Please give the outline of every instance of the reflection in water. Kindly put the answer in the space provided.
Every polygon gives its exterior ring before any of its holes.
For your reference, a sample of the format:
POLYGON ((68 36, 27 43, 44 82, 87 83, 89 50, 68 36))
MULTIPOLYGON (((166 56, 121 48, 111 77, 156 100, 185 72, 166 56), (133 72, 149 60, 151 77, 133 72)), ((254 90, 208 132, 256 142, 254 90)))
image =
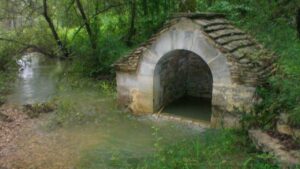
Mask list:
POLYGON ((201 98, 186 96, 187 97, 183 97, 173 102, 164 109, 163 112, 164 113, 172 114, 177 115, 188 118, 197 119, 199 120, 210 121, 211 115, 211 100, 209 99, 201 98))
POLYGON ((57 79, 55 77, 55 71, 61 68, 60 62, 54 60, 49 59, 42 55, 37 53, 32 53, 24 55, 20 60, 16 61, 20 67, 19 72, 19 77, 16 81, 12 96, 8 99, 10 103, 19 104, 30 104, 38 102, 44 102, 48 100, 55 92, 55 84, 57 79))

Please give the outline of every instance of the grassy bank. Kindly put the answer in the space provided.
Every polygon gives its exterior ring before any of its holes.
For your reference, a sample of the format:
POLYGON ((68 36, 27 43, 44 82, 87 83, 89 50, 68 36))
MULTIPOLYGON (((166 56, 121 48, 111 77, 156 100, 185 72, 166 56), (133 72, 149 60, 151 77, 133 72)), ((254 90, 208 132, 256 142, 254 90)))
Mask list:
POLYGON ((254 169, 252 168, 261 169, 274 169, 278 168, 273 159, 272 156, 256 152, 254 147, 243 132, 220 130, 222 131, 208 131, 197 138, 191 139, 176 143, 168 147, 161 149, 158 145, 158 152, 153 157, 146 160, 136 168, 143 169, 172 169, 176 168, 185 169, 206 169, 210 168, 215 169, 220 168, 224 169, 241 168, 254 169))
MULTIPOLYGON (((146 158, 134 159, 128 159, 125 157, 119 157, 118 154, 114 154, 108 161, 113 168, 142 169, 235 169, 233 168, 242 169, 274 169, 279 168, 274 158, 270 155, 258 153, 247 138, 246 134, 235 131, 226 131, 221 130, 219 131, 208 131, 202 134, 197 137, 184 140, 175 140, 171 143, 167 144, 163 143, 163 138, 159 136, 156 131, 153 131, 153 135, 157 140, 153 146, 156 150, 154 154, 146 158)), ((78 165, 78 168, 87 169, 94 169, 101 167, 101 155, 103 152, 94 150, 91 152, 83 154, 82 158, 78 165)))

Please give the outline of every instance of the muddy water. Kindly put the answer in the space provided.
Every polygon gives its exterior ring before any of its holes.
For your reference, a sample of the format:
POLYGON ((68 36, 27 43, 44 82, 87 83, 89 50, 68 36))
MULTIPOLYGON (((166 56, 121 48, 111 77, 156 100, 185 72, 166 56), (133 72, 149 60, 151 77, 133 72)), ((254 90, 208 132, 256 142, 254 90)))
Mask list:
POLYGON ((57 112, 49 115, 44 115, 38 119, 33 120, 29 126, 23 131, 16 143, 17 145, 10 157, 5 160, 10 168, 14 168, 55 169, 106 169, 113 168, 117 169, 122 168, 131 167, 154 153, 160 148, 177 142, 178 141, 199 135, 204 130, 200 129, 193 129, 186 126, 170 122, 164 122, 160 123, 131 116, 132 115, 117 110, 116 106, 114 94, 105 94, 94 88, 86 87, 79 89, 73 89, 71 84, 57 85, 59 79, 54 76, 61 65, 55 61, 47 61, 43 62, 43 57, 34 55, 30 55, 23 58, 26 63, 20 71, 20 77, 16 84, 14 93, 11 97, 10 102, 16 104, 21 104, 34 103, 53 99, 60 103, 57 112), (63 121, 71 121, 66 125, 59 125, 63 121))

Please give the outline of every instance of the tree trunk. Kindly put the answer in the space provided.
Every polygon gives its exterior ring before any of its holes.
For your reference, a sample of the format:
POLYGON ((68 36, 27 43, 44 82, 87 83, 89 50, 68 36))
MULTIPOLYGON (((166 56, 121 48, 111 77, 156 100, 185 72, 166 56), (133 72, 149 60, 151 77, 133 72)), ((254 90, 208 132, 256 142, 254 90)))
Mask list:
POLYGON ((136 14, 136 0, 131 0, 130 3, 131 13, 130 26, 126 42, 128 46, 132 45, 132 38, 136 32, 135 26, 136 14))
POLYGON ((54 57, 54 56, 53 52, 47 51, 47 49, 38 46, 33 44, 29 44, 22 42, 12 39, 9 39, 0 37, 0 41, 5 41, 9 43, 12 43, 23 46, 23 49, 19 52, 21 53, 27 50, 28 49, 32 49, 49 57, 54 57))
POLYGON ((196 10, 197 4, 197 0, 180 0, 179 7, 180 5, 180 12, 195 12, 196 10))
POLYGON ((213 4, 213 0, 207 0, 207 4, 210 8, 213 4))
POLYGON ((297 13, 296 21, 297 23, 297 27, 298 37, 300 40, 300 8, 298 8, 297 13))
POLYGON ((148 16, 148 1, 147 0, 143 0, 142 2, 143 6, 143 10, 144 16, 148 16))
POLYGON ((48 7, 47 0, 43 0, 43 15, 49 26, 49 28, 50 28, 54 38, 56 41, 58 46, 62 52, 65 58, 68 58, 69 57, 69 53, 67 49, 63 43, 62 42, 56 30, 55 31, 55 27, 53 23, 53 22, 48 14, 48 7))
POLYGON ((95 49, 97 48, 97 44, 96 37, 93 36, 93 33, 91 28, 90 23, 86 15, 82 5, 80 1, 81 0, 76 0, 76 4, 82 17, 84 24, 86 28, 86 30, 88 34, 91 44, 92 48, 95 49))

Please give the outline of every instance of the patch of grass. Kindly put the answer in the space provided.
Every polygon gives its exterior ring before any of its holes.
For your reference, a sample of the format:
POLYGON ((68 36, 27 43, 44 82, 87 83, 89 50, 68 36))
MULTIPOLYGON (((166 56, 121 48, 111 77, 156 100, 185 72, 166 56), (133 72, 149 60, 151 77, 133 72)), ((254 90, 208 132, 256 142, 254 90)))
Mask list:
POLYGON ((155 150, 154 154, 147 157, 135 158, 133 160, 129 154, 118 152, 103 155, 103 150, 96 148, 88 152, 85 152, 78 165, 78 168, 83 169, 95 169, 103 167, 104 163, 112 168, 137 169, 232 169, 236 168, 241 169, 280 169, 272 155, 258 153, 248 139, 246 134, 240 132, 219 130, 221 131, 211 130, 206 132, 197 137, 184 140, 175 140, 171 143, 166 143, 160 135, 157 128, 154 127, 153 136, 156 140, 153 146, 155 150))
POLYGON ((172 169, 176 168, 185 169, 205 169, 210 168, 217 169, 215 168, 230 169, 234 168, 257 169, 275 169, 280 167, 273 163, 274 159, 272 156, 264 154, 257 153, 247 137, 245 133, 233 131, 209 131, 197 138, 182 141, 163 148, 159 148, 156 154, 137 166, 138 169, 172 169))
POLYGON ((116 85, 114 80, 98 80, 92 79, 88 77, 81 77, 83 76, 77 74, 73 74, 73 72, 66 72, 63 77, 62 76, 58 86, 58 90, 62 92, 67 92, 73 90, 78 91, 82 91, 86 90, 93 91, 91 90, 97 91, 102 95, 115 97, 116 93, 116 85))
POLYGON ((53 105, 55 104, 48 102, 50 103, 39 103, 30 105, 28 104, 29 105, 24 105, 23 107, 24 113, 25 111, 27 115, 31 118, 38 118, 41 114, 45 113, 49 113, 54 111, 56 109, 56 105, 53 105))

